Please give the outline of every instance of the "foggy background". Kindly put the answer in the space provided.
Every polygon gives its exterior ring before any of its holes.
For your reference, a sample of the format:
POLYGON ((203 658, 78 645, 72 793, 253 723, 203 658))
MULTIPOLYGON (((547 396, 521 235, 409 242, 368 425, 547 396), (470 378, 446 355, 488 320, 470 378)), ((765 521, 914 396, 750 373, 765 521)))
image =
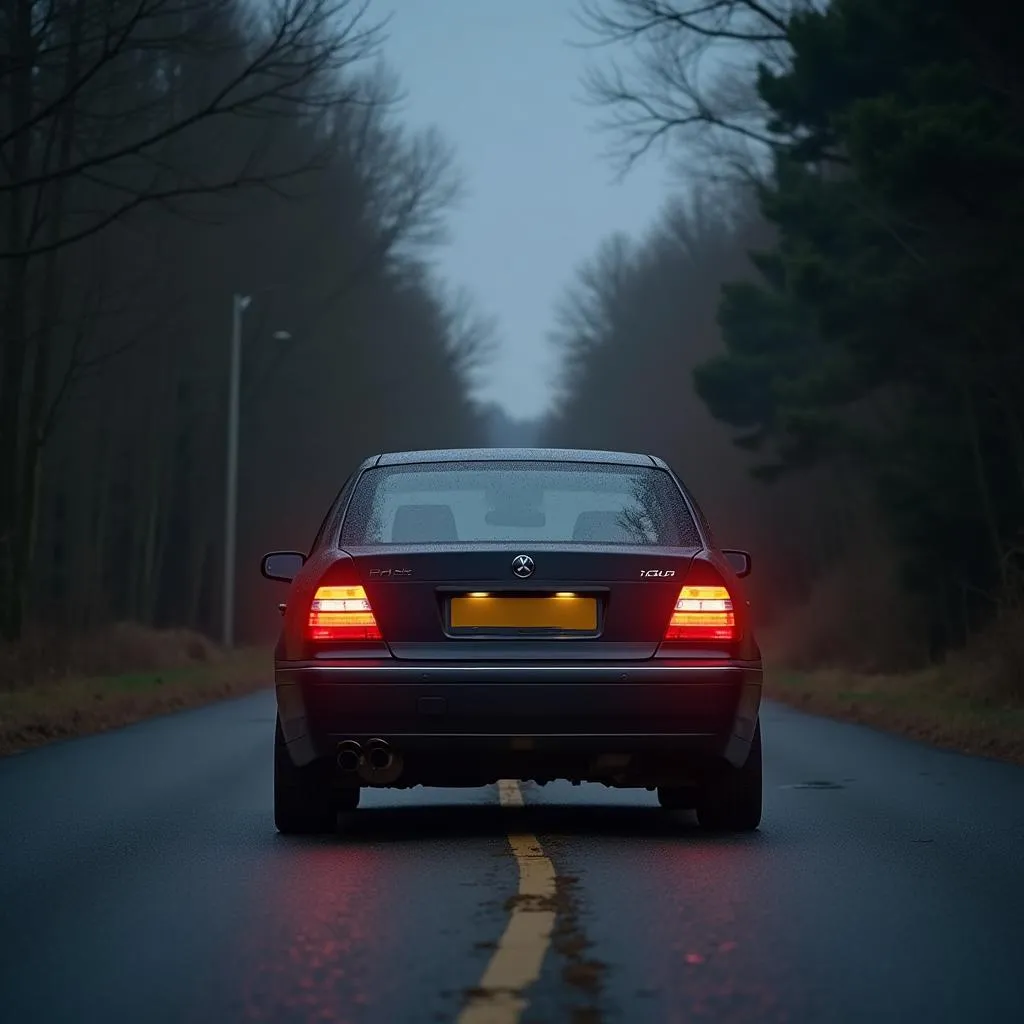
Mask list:
POLYGON ((345 475, 368 453, 422 446, 535 443, 652 451, 671 460, 705 505, 720 544, 754 552, 753 595, 771 641, 787 660, 892 668, 924 663, 981 636, 986 652, 1019 636, 1024 515, 1024 403, 1017 264, 1024 138, 1014 20, 969 23, 956 5, 907 0, 891 18, 876 0, 754 2, 668 0, 389 0, 289 0, 282 4, 57 1, 40 21, 25 0, 10 0, 0 14, 4 74, 0 84, 0 257, 3 273, 0 380, 0 611, 8 640, 35 629, 88 630, 119 620, 219 634, 231 295, 252 297, 243 318, 237 622, 240 641, 266 640, 276 626, 275 593, 258 577, 258 557, 270 548, 306 548, 345 475))

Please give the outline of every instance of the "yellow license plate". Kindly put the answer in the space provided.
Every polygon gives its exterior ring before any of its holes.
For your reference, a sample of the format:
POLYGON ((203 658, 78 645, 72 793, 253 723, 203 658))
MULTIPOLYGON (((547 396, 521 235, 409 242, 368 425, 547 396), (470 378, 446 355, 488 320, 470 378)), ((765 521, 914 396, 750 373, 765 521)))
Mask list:
POLYGON ((576 596, 522 597, 469 596, 452 598, 450 608, 451 627, 455 629, 554 629, 568 631, 594 633, 597 629, 597 602, 595 598, 576 596))

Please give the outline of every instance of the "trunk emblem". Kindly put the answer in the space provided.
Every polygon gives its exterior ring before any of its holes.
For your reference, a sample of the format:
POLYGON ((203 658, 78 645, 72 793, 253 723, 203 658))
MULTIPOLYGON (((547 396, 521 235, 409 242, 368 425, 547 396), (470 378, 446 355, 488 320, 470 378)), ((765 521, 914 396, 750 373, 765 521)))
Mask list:
POLYGON ((533 559, 527 555, 518 555, 513 559, 512 566, 513 573, 519 578, 525 579, 531 576, 535 569, 535 564, 533 559))
POLYGON ((645 578, 649 577, 668 578, 675 576, 675 570, 654 569, 640 570, 640 576, 645 578))

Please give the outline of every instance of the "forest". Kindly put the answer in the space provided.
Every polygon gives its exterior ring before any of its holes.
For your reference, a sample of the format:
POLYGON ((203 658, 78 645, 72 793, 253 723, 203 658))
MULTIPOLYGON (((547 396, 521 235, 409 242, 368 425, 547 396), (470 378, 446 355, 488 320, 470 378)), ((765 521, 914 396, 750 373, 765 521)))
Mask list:
POLYGON ((563 362, 554 407, 543 423, 521 423, 473 398, 494 342, 494 325, 433 268, 463 186, 455 153, 436 130, 409 130, 398 111, 402 84, 382 60, 387 27, 365 0, 275 0, 257 13, 242 1, 4 0, 0 13, 0 622, 3 638, 87 632, 117 620, 220 635, 232 314, 242 296, 236 632, 241 642, 266 639, 277 616, 255 568, 263 550, 306 546, 346 473, 367 451, 437 445, 534 443, 656 451, 674 462, 705 505, 722 543, 753 550, 752 593, 785 661, 897 670, 934 662, 963 647, 995 657, 1019 690, 1024 596, 1024 369, 1018 279, 1024 200, 1024 73, 1017 58, 1023 23, 1010 6, 937 0, 579 0, 580 27, 594 57, 586 86, 615 169, 626 175, 637 160, 664 159, 677 184, 657 221, 641 236, 610 236, 576 272, 557 311, 552 340, 563 362))
POLYGON ((433 130, 410 131, 397 115, 402 86, 381 59, 386 26, 362 0, 273 0, 257 9, 241 0, 46 0, 6 0, 0 8, 0 573, 0 631, 9 642, 36 628, 58 636, 121 620, 220 635, 230 346, 235 295, 249 299, 241 319, 237 627, 241 641, 265 637, 277 614, 259 578, 258 558, 268 548, 306 548, 347 472, 373 450, 475 442, 484 430, 471 385, 490 344, 491 326, 465 295, 437 279, 431 256, 445 239, 446 214, 462 193, 457 163, 445 140, 433 130))
POLYGON ((719 527, 721 543, 752 548, 758 568, 751 582, 769 624, 788 618, 789 651, 811 662, 894 669, 924 665, 964 647, 994 659, 1020 694, 1024 628, 1024 363, 1020 239, 1024 230, 1024 22, 1015 6, 938 0, 712 0, 583 0, 581 21, 598 55, 587 85, 621 171, 654 152, 675 162, 681 193, 645 237, 611 237, 580 271, 563 301, 554 340, 566 358, 559 399, 545 432, 551 442, 659 451, 677 464, 719 527))

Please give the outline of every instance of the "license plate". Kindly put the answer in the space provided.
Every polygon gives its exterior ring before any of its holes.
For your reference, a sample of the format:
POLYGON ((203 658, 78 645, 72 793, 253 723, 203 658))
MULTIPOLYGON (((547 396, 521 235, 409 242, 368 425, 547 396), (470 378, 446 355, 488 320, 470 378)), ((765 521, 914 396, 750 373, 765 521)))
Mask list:
POLYGON ((597 598, 577 596, 519 597, 473 596, 451 598, 450 621, 452 629, 486 629, 553 630, 592 633, 597 631, 597 598))

